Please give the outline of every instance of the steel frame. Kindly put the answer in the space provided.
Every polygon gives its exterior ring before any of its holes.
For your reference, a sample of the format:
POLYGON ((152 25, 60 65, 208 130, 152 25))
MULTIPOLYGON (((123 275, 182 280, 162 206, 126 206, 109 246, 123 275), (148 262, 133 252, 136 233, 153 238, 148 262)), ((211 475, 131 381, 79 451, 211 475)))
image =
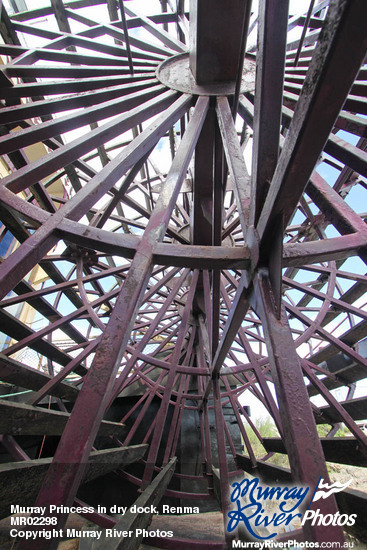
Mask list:
MULTIPOLYGON (((219 58, 212 68, 220 72, 236 48, 239 68, 227 78, 237 79, 236 94, 231 97, 184 94, 159 83, 156 70, 161 61, 189 49, 196 79, 204 88, 214 79, 204 71, 208 40, 194 40, 194 47, 185 44, 189 22, 182 1, 175 10, 162 1, 162 12, 150 17, 137 14, 124 2, 52 0, 50 7, 8 16, 2 4, 0 55, 9 59, 1 74, 0 147, 4 171, 0 192, 1 243, 13 242, 0 266, 1 329, 8 338, 0 357, 0 379, 34 391, 27 402, 34 407, 51 395, 62 412, 72 390, 75 402, 35 504, 73 504, 103 418, 119 394, 140 389, 138 404, 120 420, 124 423, 140 405, 141 410, 125 438, 114 438, 117 447, 130 444, 138 427, 146 429, 142 443, 150 443, 140 479, 123 470, 118 473, 144 490, 176 454, 184 410, 199 412, 202 469, 197 478, 207 483, 205 494, 166 488, 165 496, 201 501, 214 498, 213 467, 219 467, 221 506, 227 512, 231 472, 228 467, 226 445, 236 459, 236 449, 224 419, 223 406, 230 402, 253 468, 258 462, 240 417, 244 416, 259 438, 264 441, 243 406, 249 394, 264 406, 273 418, 288 455, 294 480, 313 486, 328 475, 315 421, 320 410, 309 398, 320 394, 367 454, 367 437, 330 389, 349 387, 348 400, 353 400, 353 385, 366 377, 367 360, 361 346, 367 334, 366 312, 363 296, 367 280, 354 256, 366 263, 367 230, 364 215, 348 198, 367 194, 365 53, 367 49, 367 8, 364 0, 311 1, 307 15, 288 18, 288 1, 261 0, 257 21, 250 18, 251 2, 240 3, 225 24, 214 8, 204 20, 201 0, 192 0, 190 32, 205 36, 224 23, 219 58), (238 95, 246 37, 258 25, 257 48, 248 41, 248 57, 256 60, 256 91, 238 95), (78 9, 97 5, 109 12, 111 20, 99 24, 78 9), (47 373, 34 375, 23 358, 29 349, 37 354, 47 373), (38 331, 14 312, 27 306, 43 323, 38 331), (155 398, 161 405, 150 426, 143 427, 143 417, 155 398), (167 170, 157 164, 159 150, 168 143, 172 160, 167 170), (218 462, 213 458, 209 414, 215 415, 218 462), (43 29, 34 22, 41 16, 53 16, 59 30, 43 29), (34 48, 21 43, 20 33, 38 38, 40 45, 34 48), (241 16, 242 25, 226 50, 232 23, 241 16), (244 152, 252 135, 252 169, 250 175, 244 152), (330 367, 342 354, 347 374, 330 367), (296 27, 302 29, 298 40, 291 42, 286 33, 296 27), (64 196, 55 195, 55 181, 63 181, 64 196), (43 146, 43 155, 33 159, 32 148, 43 146), (58 342, 61 330, 68 342, 66 350, 58 342), (168 438, 162 451, 162 436, 168 421, 168 438), (131 31, 144 28, 144 40, 131 31)), ((342 528, 333 526, 305 528, 306 540, 343 541, 342 528)), ((0 442, 15 461, 30 458, 8 431, 0 442)), ((334 513, 338 506, 332 497, 317 504, 323 513, 334 513)), ((102 526, 113 525, 115 520, 96 513, 92 519, 102 526)), ((27 548, 52 548, 52 541, 36 542, 27 548)), ((64 513, 59 516, 59 528, 67 521, 64 513)), ((186 478, 177 471, 172 479, 186 478)))

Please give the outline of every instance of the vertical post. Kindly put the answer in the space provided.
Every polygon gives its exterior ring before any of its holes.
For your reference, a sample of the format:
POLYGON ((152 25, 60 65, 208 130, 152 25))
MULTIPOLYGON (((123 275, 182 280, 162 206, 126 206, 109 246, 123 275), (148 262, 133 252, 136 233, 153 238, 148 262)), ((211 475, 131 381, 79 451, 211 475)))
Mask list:
MULTIPOLYGON (((213 379, 213 389, 214 409, 216 429, 217 446, 220 476, 220 489, 223 518, 227 518, 230 506, 229 486, 228 463, 227 464, 226 449, 225 422, 222 408, 219 376, 215 376, 213 379)), ((228 543, 229 545, 232 538, 226 529, 225 534, 228 543)))
POLYGON ((256 83, 254 105, 254 125, 253 130, 254 134, 252 172, 252 197, 250 217, 250 224, 256 226, 277 163, 279 152, 280 131, 284 73, 287 35, 289 0, 265 0, 259 4, 258 43, 256 75, 256 83))
POLYGON ((209 110, 195 149, 194 186, 193 211, 193 231, 192 240, 193 244, 208 245, 212 245, 212 236, 213 170, 214 137, 215 123, 215 113, 212 107, 209 110))
POLYGON ((125 38, 126 49, 129 63, 130 73, 134 75, 134 70, 132 56, 130 45, 128 30, 125 11, 124 9, 123 0, 119 0, 119 4, 121 19, 123 27, 125 38))
POLYGON ((206 84, 217 82, 236 81, 240 59, 243 24, 250 0, 231 0, 230 6, 222 0, 192 0, 190 4, 190 67, 197 84, 206 84))
MULTIPOLYGON (((213 246, 219 246, 222 244, 222 236, 224 185, 224 154, 222 141, 218 124, 216 120, 215 129, 214 158, 214 175, 213 198, 213 246)), ((212 348, 211 352, 213 358, 218 347, 219 339, 220 313, 220 292, 221 270, 212 270, 212 332, 211 336, 212 348)))
MULTIPOLYGON (((261 269, 255 281, 255 308, 260 316, 262 322, 267 343, 270 366, 276 390, 280 414, 284 431, 284 441, 295 480, 309 486, 311 490, 317 486, 320 477, 329 482, 328 474, 323 453, 309 399, 303 377, 300 361, 295 348, 284 305, 281 309, 281 314, 278 318, 268 270, 261 269)), ((310 522, 306 522, 304 529, 307 540, 344 542, 343 529, 338 526, 312 526, 310 522)), ((338 510, 335 499, 332 495, 326 499, 318 501, 316 508, 320 510, 322 514, 335 514, 338 510)))

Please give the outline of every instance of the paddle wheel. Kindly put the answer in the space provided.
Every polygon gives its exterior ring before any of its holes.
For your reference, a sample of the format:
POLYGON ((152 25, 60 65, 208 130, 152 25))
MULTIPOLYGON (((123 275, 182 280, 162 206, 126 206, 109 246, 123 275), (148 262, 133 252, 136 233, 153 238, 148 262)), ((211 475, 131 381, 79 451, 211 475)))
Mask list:
MULTIPOLYGON (((292 14, 287 1, 213 0, 149 2, 149 14, 138 13, 135 0, 52 0, 48 5, 15 12, 1 5, 0 54, 4 62, 0 84, 1 262, 0 269, 2 349, 0 353, 2 517, 10 515, 10 506, 58 506, 58 528, 65 526, 67 507, 95 508, 83 514, 102 528, 148 528, 152 514, 110 515, 110 506, 160 506, 198 508, 201 513, 222 509, 226 526, 231 481, 244 470, 269 482, 279 480, 315 487, 320 479, 329 480, 325 461, 366 467, 366 422, 367 314, 365 298, 367 157, 366 148, 366 90, 367 8, 364 0, 327 0, 307 2, 304 14, 292 14), (256 414, 270 414, 280 436, 265 439, 255 425, 256 414), (278 468, 271 460, 273 453, 287 453, 290 469, 278 468), (251 428, 265 450, 258 457, 248 436, 251 428), (317 423, 328 426, 326 437, 319 438, 317 423), (342 423, 349 437, 334 437, 342 423)), ((366 495, 347 489, 316 504, 322 514, 359 513, 351 532, 366 539, 366 495)), ((194 539, 181 536, 151 538, 150 543, 167 548, 223 548, 231 540, 194 539)), ((299 540, 343 541, 343 529, 337 525, 320 526, 306 524, 299 540)), ((93 543, 93 548, 119 548, 128 541, 116 538, 93 543)), ((23 548, 52 548, 56 540, 22 541, 23 548)))

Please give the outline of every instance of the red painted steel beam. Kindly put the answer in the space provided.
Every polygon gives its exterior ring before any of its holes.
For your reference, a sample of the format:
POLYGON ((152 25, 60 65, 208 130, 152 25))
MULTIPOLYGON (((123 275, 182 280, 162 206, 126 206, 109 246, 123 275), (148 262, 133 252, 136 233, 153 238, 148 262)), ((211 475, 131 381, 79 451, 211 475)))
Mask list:
MULTIPOLYGON (((89 88, 87 93, 83 94, 76 93, 70 96, 52 99, 49 97, 45 99, 10 107, 3 108, 0 113, 0 121, 2 124, 20 121, 38 116, 48 115, 81 107, 91 107, 120 96, 132 92, 132 83, 141 83, 140 90, 144 87, 146 82, 150 79, 156 83, 158 82, 152 78, 150 74, 141 73, 124 80, 120 77, 101 81, 97 79, 84 82, 85 87, 89 88), (94 91, 94 84, 100 88, 94 91)), ((29 84, 26 88, 21 84, 12 88, 12 93, 17 96, 22 97, 41 95, 48 95, 54 93, 77 92, 83 90, 79 81, 73 82, 74 86, 69 82, 67 87, 64 87, 62 82, 57 84, 47 85, 40 88, 41 83, 29 84)), ((8 98, 5 91, 0 90, 0 97, 8 98)))
MULTIPOLYGON (((130 32, 129 38, 130 44, 135 56, 135 51, 133 46, 145 52, 149 52, 149 54, 160 55, 166 58, 167 54, 171 55, 178 52, 171 50, 169 50, 159 43, 155 42, 150 42, 146 39, 142 40, 135 37, 130 32)), ((121 29, 122 25, 121 22, 113 22, 115 23, 101 25, 99 28, 94 27, 90 30, 84 31, 77 36, 92 37, 99 36, 105 34, 112 36, 114 38, 124 41, 125 37, 121 29)), ((126 8, 126 14, 128 11, 126 8)))
MULTIPOLYGON (((315 321, 312 321, 298 309, 294 306, 287 303, 285 306, 287 310, 296 318, 300 320, 306 327, 312 327, 312 332, 320 335, 325 341, 330 342, 331 345, 353 360, 367 371, 367 359, 363 358, 359 353, 352 348, 350 344, 343 342, 343 337, 338 338, 321 327, 317 317, 315 321)), ((363 321, 363 326, 365 327, 367 323, 363 321)))
MULTIPOLYGON (((96 56, 97 55, 75 53, 68 51, 58 51, 50 48, 56 41, 60 42, 64 39, 55 39, 49 46, 49 48, 35 49, 18 57, 6 66, 10 69, 19 65, 24 66, 28 66, 40 60, 46 61, 59 62, 92 66, 110 66, 115 67, 120 66, 126 68, 129 66, 129 61, 124 56, 124 50, 121 51, 119 57, 107 55, 107 54, 96 56)), ((140 70, 144 69, 151 71, 157 64, 160 60, 154 60, 141 59, 135 60, 135 64, 140 70)), ((93 43, 95 52, 98 48, 93 43)), ((86 39, 83 45, 87 45, 86 39)), ((63 44, 56 44, 61 47, 63 44)))
MULTIPOLYGON (((112 188, 121 175, 144 155, 144 146, 151 148, 175 121, 179 117, 185 112, 191 102, 191 98, 186 95, 179 99, 152 124, 125 148, 121 154, 116 157, 92 179, 61 208, 40 228, 34 233, 14 252, 0 265, 0 279, 2 283, 2 296, 6 295, 11 288, 49 251, 58 239, 55 231, 65 217, 78 219, 88 212, 90 207, 112 188)), ((36 169, 41 167, 48 175, 45 165, 55 160, 52 152, 45 158, 41 158, 32 169, 32 164, 28 177, 32 173, 35 178, 40 176, 36 169)), ((20 171, 27 170, 28 166, 14 174, 4 178, 3 183, 14 181, 13 176, 18 176, 17 181, 19 181, 20 171)), ((170 105, 175 96, 166 98, 170 105)), ((78 138, 77 143, 81 139, 85 144, 89 141, 85 138, 78 138)), ((59 149, 65 149, 70 152, 68 145, 59 149)), ((57 163, 61 160, 56 151, 57 163)), ((74 151, 73 159, 78 152, 74 151)), ((49 169, 55 169, 49 165, 49 169)), ((5 187, 3 191, 8 191, 5 187)), ((100 128, 94 131, 98 132, 100 128)))
POLYGON ((266 0, 259 3, 258 46, 256 57, 256 83, 254 101, 254 120, 253 127, 252 182, 250 224, 256 226, 278 161, 280 139, 280 130, 283 90, 283 83, 287 34, 289 0, 279 2, 275 0, 266 0))
POLYGON ((211 378, 206 385, 202 395, 202 399, 201 410, 206 400, 208 399, 213 386, 213 382, 219 375, 220 370, 233 342, 242 323, 245 315, 250 305, 249 298, 252 288, 248 283, 247 273, 243 273, 242 277, 239 283, 233 303, 228 315, 225 326, 222 332, 221 338, 212 362, 211 374, 211 378))
POLYGON ((51 0, 51 5, 58 24, 58 26, 61 32, 70 33, 71 33, 71 29, 68 20, 64 4, 63 4, 62 0, 51 0))
POLYGON ((361 309, 341 300, 329 295, 329 292, 321 292, 316 289, 304 284, 298 282, 290 278, 283 276, 283 282, 284 284, 296 289, 305 294, 309 294, 310 296, 318 298, 323 301, 327 300, 330 304, 331 309, 337 309, 341 312, 344 311, 351 314, 356 315, 362 318, 367 320, 367 312, 365 312, 361 309))
POLYGON ((219 127, 228 168, 232 177, 233 187, 233 191, 235 195, 238 213, 240 219, 242 231, 245 239, 248 232, 249 226, 250 199, 251 189, 250 178, 246 166, 237 133, 227 97, 218 97, 216 110, 217 114, 219 127))
POLYGON ((62 146, 35 162, 20 169, 15 173, 9 175, 2 180, 1 184, 16 193, 27 188, 34 183, 47 176, 51 173, 74 161, 83 155, 117 136, 122 132, 130 129, 135 125, 142 122, 160 112, 173 102, 178 96, 170 92, 164 92, 163 94, 159 94, 157 98, 149 100, 144 108, 136 107, 131 110, 124 113, 116 120, 108 122, 87 134, 75 139, 71 142, 62 146))
MULTIPOLYGON (((224 172, 225 167, 223 145, 217 121, 215 125, 214 148, 214 169, 213 192, 213 227, 212 242, 213 246, 221 246, 222 242, 223 216, 225 191, 224 172)), ((211 275, 212 279, 211 304, 210 319, 211 317, 211 325, 209 328, 212 348, 211 349, 211 356, 213 357, 216 351, 219 340, 220 316, 220 284, 221 274, 217 270, 213 270, 211 275)))
MULTIPOLYGON (((114 76, 118 75, 129 74, 129 69, 121 67, 120 65, 105 67, 102 64, 98 66, 64 66, 50 65, 46 66, 42 65, 14 65, 7 68, 5 73, 7 77, 32 78, 74 78, 83 77, 114 76)), ((153 77, 155 66, 145 68, 146 72, 151 72, 153 77)))
POLYGON ((366 459, 367 457, 367 437, 353 419, 338 401, 323 384, 322 380, 319 379, 312 368, 312 363, 302 359, 302 369, 309 380, 323 397, 327 402, 337 416, 339 416, 359 442, 359 449, 366 459))
POLYGON ((313 172, 306 190, 307 194, 320 209, 325 216, 336 228, 342 235, 358 232, 364 232, 366 229, 366 224, 362 219, 342 198, 337 191, 330 186, 320 174, 313 172))
MULTIPOLYGON (((241 326, 238 331, 238 336, 245 352, 249 359, 252 365, 252 369, 256 377, 264 397, 263 399, 256 387, 254 389, 255 393, 260 401, 263 401, 269 412, 272 416, 280 434, 282 434, 282 427, 277 406, 270 390, 266 382, 265 375, 253 350, 244 329, 241 326)), ((231 303, 227 292, 222 287, 222 296, 226 305, 229 312, 231 308, 231 303)), ((248 381, 250 379, 245 372, 245 377, 248 381)))
MULTIPOLYGON (((248 233, 250 196, 250 182, 234 123, 227 98, 217 98, 217 113, 219 126, 222 137, 223 145, 226 156, 227 163, 232 175, 234 191, 235 195, 242 228, 244 234, 248 233)), ((217 376, 249 306, 248 296, 251 291, 250 284, 250 277, 244 272, 235 298, 213 360, 213 365, 212 376, 217 376)), ((257 254, 256 247, 250 245, 252 269, 257 263, 257 254)), ((208 397, 211 385, 212 383, 208 384, 204 393, 204 400, 208 397)))
MULTIPOLYGON (((137 358, 141 358, 148 362, 151 360, 153 365, 160 366, 169 369, 168 364, 155 358, 143 357, 143 350, 153 336, 154 332, 166 314, 174 299, 177 298, 177 294, 185 279, 188 275, 188 271, 186 269, 183 274, 179 277, 172 290, 166 298, 159 312, 151 323, 148 329, 134 350, 127 364, 127 368, 132 368, 137 358)), ((111 405, 113 400, 123 388, 123 376, 121 382, 120 377, 116 379, 114 391, 110 403, 111 405)), ((151 292, 149 291, 144 295, 144 300, 149 299, 151 292)), ((170 272, 170 278, 176 274, 177 270, 173 270, 173 273, 170 272)), ((163 281, 158 284, 163 285, 165 281, 165 277, 163 277, 163 281)))
POLYGON ((230 6, 221 0, 193 0, 190 4, 190 67, 197 83, 203 85, 216 82, 231 81, 236 81, 240 62, 241 43, 243 24, 251 7, 251 0, 232 0, 230 6))
POLYGON ((125 36, 125 40, 127 55, 128 56, 130 71, 132 75, 134 72, 134 68, 130 44, 128 31, 126 18, 123 0, 119 0, 119 5, 122 24, 125 36))
POLYGON ((361 0, 350 2, 346 0, 337 0, 331 5, 319 40, 316 47, 296 108, 270 188, 256 228, 266 250, 271 247, 273 222, 281 212, 284 216, 284 227, 287 225, 295 209, 314 167, 363 61, 367 47, 367 36, 364 30, 367 24, 367 11, 365 2, 361 0), (331 90, 333 100, 329 101, 331 90))
MULTIPOLYGON (((283 435, 294 479, 312 488, 317 486, 320 476, 325 480, 329 479, 324 457, 309 399, 303 377, 299 358, 296 351, 284 307, 282 306, 280 320, 274 308, 274 299, 267 270, 262 269, 256 278, 253 306, 260 316, 266 338, 271 370, 276 390, 280 414, 284 431, 283 435)), ((343 531, 341 527, 335 526, 322 527, 312 526, 308 521, 304 528, 306 536, 311 540, 324 541, 344 541, 343 531)), ((332 496, 328 499, 310 505, 321 510, 323 514, 335 514, 337 510, 336 499, 332 496)))
MULTIPOLYGON (((141 82, 136 84, 129 84, 126 91, 131 91, 128 95, 124 96, 124 92, 120 93, 121 98, 114 98, 102 103, 97 106, 86 107, 82 112, 78 112, 41 123, 36 126, 32 126, 6 136, 0 137, 0 154, 5 154, 55 136, 62 132, 67 132, 84 126, 90 123, 123 113, 126 119, 126 111, 132 110, 138 106, 141 111, 141 101, 145 99, 149 100, 160 96, 164 91, 163 86, 157 86, 153 79, 151 80, 152 87, 147 86, 147 90, 144 90, 145 84, 141 82)), ((96 133, 96 135, 102 135, 101 131, 102 125, 96 133)), ((123 127, 119 130, 123 133, 123 127)))
MULTIPOLYGON (((208 108, 208 98, 199 98, 194 112, 179 148, 156 205, 140 243, 131 266, 95 355, 94 359, 75 404, 68 423, 55 454, 53 461, 47 473, 37 501, 38 505, 63 504, 72 503, 83 474, 89 454, 115 382, 115 377, 149 279, 152 269, 154 243, 163 238, 183 180, 186 174, 189 163, 208 108)), ((45 540, 40 547, 40 541, 32 543, 27 548, 51 548, 52 542, 45 540)), ((61 514, 59 519, 61 528, 66 518, 61 514)))
POLYGON ((331 135, 325 147, 325 151, 333 157, 363 176, 367 177, 367 152, 361 148, 346 141, 335 135, 331 135))
POLYGON ((204 125, 196 146, 193 187, 194 194, 193 199, 193 210, 192 243, 196 245, 205 245, 210 246, 212 243, 212 233, 213 187, 213 182, 214 172, 213 168, 214 150, 215 112, 212 106, 208 112, 204 125))
POLYGON ((126 5, 125 8, 126 13, 131 17, 139 17, 141 26, 154 36, 154 37, 159 39, 163 44, 173 52, 177 53, 178 52, 180 53, 186 50, 185 44, 176 39, 171 35, 159 26, 154 23, 147 17, 141 14, 137 14, 131 10, 131 8, 126 5))
MULTIPOLYGON (((223 514, 223 519, 226 524, 230 507, 230 492, 229 473, 226 452, 226 441, 225 430, 226 424, 224 418, 221 397, 219 376, 216 376, 213 380, 213 402, 215 419, 217 447, 220 476, 220 482, 221 510, 223 514)), ((234 533, 230 534, 226 528, 225 531, 225 537, 229 548, 230 546, 230 542, 234 537, 234 533)))
MULTIPOLYGON (((161 404, 158 412, 155 418, 155 428, 152 437, 142 482, 143 490, 151 481, 155 465, 157 460, 159 448, 165 425, 169 402, 176 381, 177 375, 175 365, 178 364, 184 339, 187 335, 188 325, 196 291, 199 273, 196 270, 193 275, 185 306, 176 341, 174 350, 170 361, 171 367, 168 372, 167 382, 166 382, 161 404)), ((165 454, 165 458, 167 461, 169 457, 165 454)), ((174 406, 177 407, 177 400, 174 406)), ((188 126, 187 132, 190 130, 188 126)), ((170 423, 173 421, 171 417, 170 423)))

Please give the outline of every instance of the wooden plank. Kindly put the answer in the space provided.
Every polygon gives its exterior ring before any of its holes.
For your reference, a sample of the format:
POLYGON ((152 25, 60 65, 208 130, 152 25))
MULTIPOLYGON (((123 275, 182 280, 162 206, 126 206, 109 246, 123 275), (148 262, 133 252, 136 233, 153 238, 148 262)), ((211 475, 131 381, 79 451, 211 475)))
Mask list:
POLYGON ((219 469, 218 469, 214 467, 212 468, 213 478, 212 476, 213 482, 213 489, 215 497, 220 507, 222 507, 221 499, 220 480, 220 474, 219 469))
MULTIPOLYGON (((336 374, 336 379, 330 378, 326 378, 322 379, 322 382, 326 388, 330 390, 353 384, 358 381, 366 378, 366 369, 359 365, 353 363, 347 367, 336 374)), ((307 386, 310 397, 318 395, 318 390, 311 384, 307 386)), ((326 366, 321 361, 321 366, 326 366)), ((318 423, 324 423, 323 419, 322 421, 318 423)))
MULTIPOLYGON (((330 359, 335 357, 337 350, 334 344, 329 344, 309 357, 309 360, 316 365, 320 365, 324 360, 327 364, 327 368, 334 374, 341 375, 342 377, 346 377, 346 371, 355 364, 340 364, 339 361, 335 363, 338 366, 334 369, 333 364, 335 362, 330 359)), ((367 336, 367 321, 363 320, 356 324, 339 337, 340 341, 347 344, 350 347, 359 342, 367 336)), ((357 380, 350 379, 352 382, 357 380)))
MULTIPOLYGON (((6 332, 7 336, 19 341, 32 335, 35 334, 35 331, 6 311, 1 309, 0 310, 0 324, 6 332)), ((42 339, 40 339, 35 341, 29 346, 38 353, 44 355, 62 365, 66 365, 71 359, 68 355, 51 343, 42 339)))
MULTIPOLYGON (((143 534, 139 535, 136 532, 137 529, 146 529, 150 524, 154 512, 142 513, 132 513, 129 509, 113 528, 117 531, 133 531, 136 536, 119 538, 106 536, 106 529, 98 541, 94 541, 91 539, 83 538, 80 542, 80 550, 129 550, 138 549, 143 538, 143 534)), ((153 507, 157 505, 161 499, 173 475, 177 459, 174 456, 170 461, 161 471, 147 488, 143 492, 134 503, 136 507, 153 507)))
MULTIPOLYGON (((42 408, 21 403, 17 403, 3 400, 0 399, 0 433, 16 436, 17 435, 61 435, 69 418, 69 413, 42 408)), ((112 436, 121 437, 125 430, 125 426, 116 422, 102 421, 98 434, 100 436, 112 436)))
POLYGON ((254 476, 260 477, 263 482, 272 483, 272 484, 281 483, 289 483, 292 479, 290 469, 272 465, 264 461, 258 460, 257 463, 257 468, 254 469, 250 460, 248 456, 240 454, 237 454, 236 457, 237 466, 247 472, 254 476))
MULTIPOLYGON (((26 389, 37 390, 41 389, 44 385, 52 379, 52 376, 32 368, 4 355, 0 353, 0 380, 7 383, 16 385, 26 389)), ((79 391, 78 389, 65 382, 61 382, 57 386, 50 390, 50 394, 56 397, 73 401, 77 398, 79 391)))
POLYGON ((352 526, 345 525, 344 529, 360 540, 366 540, 367 534, 367 525, 365 520, 367 513, 367 495, 363 492, 349 488, 336 494, 337 503, 341 512, 348 515, 357 513, 355 524, 352 526))
MULTIPOLYGON (((347 464, 355 466, 367 466, 367 462, 366 457, 360 452, 360 443, 353 437, 337 437, 335 438, 320 438, 326 461, 334 462, 343 464, 347 464)), ((279 438, 263 438, 263 442, 265 447, 268 452, 273 452, 286 454, 286 451, 283 440, 279 438)))
MULTIPOLYGON (((367 420, 367 397, 361 397, 359 398, 345 401, 340 403, 349 415, 356 421, 367 420)), ((320 407, 319 410, 321 412, 322 416, 319 420, 317 415, 315 418, 317 423, 324 423, 326 418, 328 422, 332 422, 336 423, 341 421, 342 419, 338 413, 332 407, 327 406, 323 407, 320 407)))
MULTIPOLYGON (((367 526, 365 519, 367 512, 367 494, 361 491, 350 489, 346 489, 334 495, 335 497, 341 514, 350 514, 355 513, 358 509, 354 526, 345 525, 343 529, 364 541, 367 536, 367 526)), ((260 477, 262 481, 272 484, 283 483, 288 483, 292 481, 291 471, 287 468, 284 468, 270 464, 260 460, 257 461, 257 469, 253 468, 249 457, 237 454, 236 457, 238 467, 254 476, 260 477)))
MULTIPOLYGON (((310 357, 310 362, 320 365, 323 368, 330 371, 336 378, 323 378, 322 383, 329 389, 335 389, 339 387, 349 385, 366 378, 366 371, 365 366, 361 365, 350 359, 346 361, 342 353, 335 353, 335 347, 332 345, 328 345, 310 357)), ((350 346, 357 342, 361 358, 366 358, 365 342, 361 339, 366 335, 367 325, 366 321, 362 321, 350 329, 340 337, 341 342, 345 342, 350 346)), ((318 391, 313 385, 308 385, 308 392, 310 396, 317 395, 318 391)))
MULTIPOLYGON (((39 459, 22 462, 13 462, 0 465, 0 518, 7 517, 10 513, 10 508, 11 504, 25 506, 32 506, 40 489, 45 474, 51 464, 52 458, 39 459)), ((135 462, 144 456, 147 449, 148 445, 134 445, 136 446, 122 447, 98 451, 93 451, 90 455, 88 463, 90 464, 84 475, 82 483, 85 483, 123 466, 135 462)))

